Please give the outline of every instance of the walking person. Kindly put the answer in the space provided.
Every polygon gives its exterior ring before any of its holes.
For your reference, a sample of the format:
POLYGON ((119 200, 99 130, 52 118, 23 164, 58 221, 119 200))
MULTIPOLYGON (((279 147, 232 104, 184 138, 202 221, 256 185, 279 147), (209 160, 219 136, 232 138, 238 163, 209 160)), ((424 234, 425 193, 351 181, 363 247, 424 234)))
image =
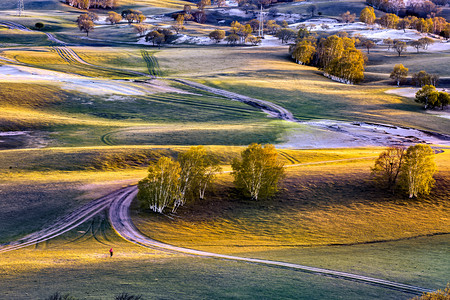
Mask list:
POLYGON ((110 253, 110 257, 114 256, 113 255, 113 248, 110 248, 109 253, 110 253))

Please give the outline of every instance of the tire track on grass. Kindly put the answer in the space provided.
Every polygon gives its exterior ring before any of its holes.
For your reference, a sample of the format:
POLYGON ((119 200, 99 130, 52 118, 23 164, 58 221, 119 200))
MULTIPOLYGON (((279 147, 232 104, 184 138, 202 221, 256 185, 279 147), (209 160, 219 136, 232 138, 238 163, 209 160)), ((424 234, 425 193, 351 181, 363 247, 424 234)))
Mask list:
POLYGON ((137 185, 135 186, 130 193, 120 195, 113 200, 109 211, 109 219, 111 224, 114 229, 121 237, 130 242, 145 247, 165 251, 210 258, 244 262, 289 269, 301 271, 309 273, 327 276, 360 282, 380 287, 392 289, 412 294, 420 295, 423 293, 432 292, 433 290, 426 288, 399 283, 387 280, 338 271, 321 268, 312 267, 298 264, 276 261, 250 258, 213 253, 175 246, 153 240, 139 232, 132 222, 129 209, 131 203, 136 196, 138 191, 137 185))
POLYGON ((116 191, 115 191, 108 195, 88 203, 61 218, 52 225, 34 233, 28 235, 16 241, 0 245, 0 253, 18 249, 44 242, 63 234, 77 227, 107 208, 108 208, 111 202, 118 197, 129 194, 135 189, 129 187, 116 191))

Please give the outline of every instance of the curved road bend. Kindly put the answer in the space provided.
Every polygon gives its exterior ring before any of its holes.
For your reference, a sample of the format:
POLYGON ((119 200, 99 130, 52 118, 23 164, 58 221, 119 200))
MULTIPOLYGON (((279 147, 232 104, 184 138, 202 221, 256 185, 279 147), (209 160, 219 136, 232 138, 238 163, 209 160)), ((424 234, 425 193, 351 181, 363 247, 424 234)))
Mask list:
POLYGON ((248 258, 213 253, 178 247, 153 240, 140 233, 133 224, 131 220, 129 208, 138 191, 137 186, 127 189, 131 192, 120 194, 112 201, 109 212, 109 217, 111 225, 121 237, 128 241, 141 246, 160 250, 212 258, 216 258, 228 260, 239 261, 292 269, 312 273, 329 276, 357 281, 381 287, 393 289, 408 293, 420 295, 425 292, 432 292, 433 290, 416 286, 408 285, 381 279, 364 276, 343 272, 306 266, 297 264, 268 260, 248 258))

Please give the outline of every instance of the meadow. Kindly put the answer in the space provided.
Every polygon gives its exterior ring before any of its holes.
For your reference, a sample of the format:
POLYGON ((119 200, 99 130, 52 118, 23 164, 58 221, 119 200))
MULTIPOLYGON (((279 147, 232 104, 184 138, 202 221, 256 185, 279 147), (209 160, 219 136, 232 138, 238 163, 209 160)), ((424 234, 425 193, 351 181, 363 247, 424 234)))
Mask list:
MULTIPOLYGON (((140 38, 129 24, 99 25, 88 36, 77 29, 75 19, 83 12, 56 1, 24 0, 27 14, 20 18, 15 16, 15 5, 3 1, 0 5, 2 19, 21 23, 32 29, 38 20, 46 24, 43 30, 66 42, 85 63, 75 62, 42 32, 23 32, 0 27, 0 55, 18 62, 16 68, 35 67, 25 72, 42 74, 37 80, 9 79, 6 70, 0 81, 0 131, 25 131, 12 139, 0 135, 0 243, 11 241, 50 225, 61 216, 93 200, 125 186, 136 183, 145 176, 148 164, 163 156, 175 157, 191 145, 204 145, 219 158, 224 170, 230 171, 230 162, 251 142, 283 144, 290 131, 308 131, 307 125, 291 123, 272 118, 254 107, 177 83, 171 79, 182 78, 278 104, 288 109, 301 121, 326 119, 390 124, 449 134, 450 120, 427 113, 411 99, 384 93, 394 87, 388 76, 394 64, 402 63, 413 72, 422 70, 442 76, 441 87, 448 86, 448 70, 442 67, 448 60, 448 52, 405 53, 401 58, 379 46, 368 57, 366 80, 360 85, 345 85, 326 79, 317 68, 295 64, 289 57, 287 45, 264 47, 180 44, 158 48, 136 44, 140 38)), ((438 169, 436 186, 430 195, 411 200, 400 191, 395 194, 375 188, 371 180, 370 169, 383 147, 330 149, 279 149, 280 158, 289 166, 279 192, 272 198, 256 202, 243 198, 233 186, 231 174, 219 174, 215 185, 205 200, 187 204, 174 214, 157 215, 132 203, 132 219, 141 232, 156 240, 179 246, 227 254, 283 261, 344 271, 432 288, 442 288, 448 283, 450 210, 450 150, 446 146, 436 157, 438 169)), ((335 299, 373 299, 410 299, 412 295, 355 282, 284 269, 208 258, 198 258, 144 248, 126 242, 117 236, 103 213, 61 237, 35 246, 0 254, 0 299, 41 299, 57 291, 85 299, 109 299, 122 292, 141 294, 148 299, 252 299, 256 298, 335 299), (110 246, 116 251, 113 258, 107 257, 110 246)), ((310 1, 278 4, 279 11, 306 14, 309 5, 316 4, 323 17, 334 17, 348 10, 358 14, 365 6, 363 0, 346 1, 310 1)), ((127 8, 139 9, 147 15, 166 13, 182 9, 185 1, 123 0, 117 12, 127 8)), ((205 37, 213 29, 227 27, 189 22, 183 34, 205 37)), ((172 21, 163 20, 152 24, 173 25, 172 21)))
MULTIPOLYGON (((431 195, 420 200, 408 200, 405 196, 378 193, 368 180, 369 167, 380 150, 374 149, 283 150, 286 163, 317 163, 287 169, 288 175, 277 197, 256 203, 239 197, 231 187, 228 175, 221 175, 217 187, 205 202, 193 204, 179 209, 177 215, 170 218, 135 210, 132 218, 140 230, 152 238, 177 245, 223 253, 285 261, 345 271, 434 288, 444 287, 446 278, 448 235, 409 238, 418 235, 434 234, 442 226, 448 228, 448 162, 449 152, 438 154, 437 161, 440 169, 437 188, 431 195), (392 242, 366 242, 392 239, 392 242)), ((0 265, 2 295, 7 298, 32 299, 58 291, 87 299, 108 299, 122 292, 141 294, 149 298, 252 298, 256 295, 275 297, 319 299, 330 298, 360 299, 361 294, 367 299, 410 299, 410 295, 349 281, 271 267, 165 253, 126 243, 116 236, 103 216, 99 216, 70 232, 54 240, 16 251, 0 254, 2 258, 0 265), (107 256, 110 246, 116 251, 112 260, 107 256)), ((13 238, 12 234, 23 235, 51 222, 53 218, 111 190, 136 181, 145 176, 145 168, 129 158, 144 155, 150 159, 163 155, 173 156, 187 147, 154 148, 132 147, 110 147, 108 151, 103 148, 22 150, 2 151, 2 190, 7 199, 18 199, 3 202, 2 211, 12 211, 3 215, 1 236, 13 238), (117 162, 119 157, 128 158, 128 163, 107 167, 97 165, 98 160, 117 162), (12 157, 29 158, 9 171, 4 169, 12 157), (83 170, 72 169, 75 161, 83 170), (29 155, 18 154, 27 151, 29 155)), ((236 156, 243 147, 212 147, 224 163, 236 156)))

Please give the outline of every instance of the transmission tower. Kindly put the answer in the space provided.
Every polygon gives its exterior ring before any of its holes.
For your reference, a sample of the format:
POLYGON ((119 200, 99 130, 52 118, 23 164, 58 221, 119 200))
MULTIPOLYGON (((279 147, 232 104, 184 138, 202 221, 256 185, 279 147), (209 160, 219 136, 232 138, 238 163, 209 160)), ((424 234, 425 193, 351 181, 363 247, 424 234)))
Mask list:
POLYGON ((261 3, 261 7, 259 15, 259 21, 258 36, 262 38, 264 37, 264 20, 262 4, 261 3))
POLYGON ((24 5, 23 0, 18 0, 18 16, 21 16, 24 10, 24 5))

